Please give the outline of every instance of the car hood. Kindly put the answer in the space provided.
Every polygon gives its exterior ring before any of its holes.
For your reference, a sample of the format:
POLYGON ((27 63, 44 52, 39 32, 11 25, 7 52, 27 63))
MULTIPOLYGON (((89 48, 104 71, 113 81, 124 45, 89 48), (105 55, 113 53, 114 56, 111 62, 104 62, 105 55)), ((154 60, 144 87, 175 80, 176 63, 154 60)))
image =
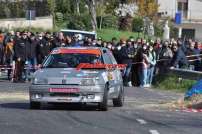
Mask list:
POLYGON ((66 82, 66 84, 79 84, 82 79, 89 78, 93 78, 98 77, 105 71, 103 70, 79 70, 72 68, 43 68, 45 69, 41 69, 36 72, 35 71, 34 78, 42 79, 46 79, 48 82, 48 84, 63 84, 62 81, 65 80, 66 82))

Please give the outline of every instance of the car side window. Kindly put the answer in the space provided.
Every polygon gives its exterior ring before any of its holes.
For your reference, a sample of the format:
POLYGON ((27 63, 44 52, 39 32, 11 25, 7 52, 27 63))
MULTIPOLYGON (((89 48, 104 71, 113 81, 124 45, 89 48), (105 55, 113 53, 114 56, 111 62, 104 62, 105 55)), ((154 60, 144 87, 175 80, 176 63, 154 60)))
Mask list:
POLYGON ((109 52, 109 55, 111 60, 113 64, 117 64, 117 63, 112 53, 113 52, 109 52))
POLYGON ((105 64, 113 64, 113 61, 112 63, 111 58, 108 52, 106 51, 103 55, 103 57, 105 64))

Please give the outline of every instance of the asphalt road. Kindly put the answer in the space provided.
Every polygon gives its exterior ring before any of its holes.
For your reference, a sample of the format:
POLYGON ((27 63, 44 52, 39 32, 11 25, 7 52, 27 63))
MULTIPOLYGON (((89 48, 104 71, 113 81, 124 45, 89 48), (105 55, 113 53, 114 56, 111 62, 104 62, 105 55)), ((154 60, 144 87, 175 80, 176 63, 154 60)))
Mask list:
POLYGON ((92 106, 83 107, 75 105, 59 105, 55 106, 51 105, 44 105, 41 110, 29 110, 28 89, 29 84, 25 83, 12 83, 5 81, 0 81, 0 134, 90 134, 94 133, 99 134, 201 134, 202 126, 202 113, 191 113, 176 111, 171 111, 166 107, 161 105, 181 98, 181 94, 159 91, 150 89, 126 88, 126 101, 124 107, 120 108, 114 108, 110 102, 110 107, 108 112, 97 111, 95 106, 91 105, 92 106))

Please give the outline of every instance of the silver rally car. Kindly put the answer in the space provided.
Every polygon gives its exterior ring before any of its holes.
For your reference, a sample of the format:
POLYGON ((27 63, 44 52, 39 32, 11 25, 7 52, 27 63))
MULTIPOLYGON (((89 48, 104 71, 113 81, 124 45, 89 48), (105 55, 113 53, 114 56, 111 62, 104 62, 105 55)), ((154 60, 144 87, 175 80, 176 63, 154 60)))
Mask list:
POLYGON ((51 53, 45 60, 41 68, 35 72, 33 77, 31 86, 29 87, 30 103, 30 108, 35 109, 39 109, 42 103, 97 103, 100 110, 106 111, 108 108, 108 100, 112 99, 114 106, 119 107, 123 106, 124 100, 124 90, 122 77, 120 69, 116 66, 117 62, 112 54, 109 50, 105 48, 89 47, 83 47, 79 48, 73 47, 66 47, 64 48, 58 48, 54 49, 51 53), (109 68, 99 65, 116 65, 109 68))

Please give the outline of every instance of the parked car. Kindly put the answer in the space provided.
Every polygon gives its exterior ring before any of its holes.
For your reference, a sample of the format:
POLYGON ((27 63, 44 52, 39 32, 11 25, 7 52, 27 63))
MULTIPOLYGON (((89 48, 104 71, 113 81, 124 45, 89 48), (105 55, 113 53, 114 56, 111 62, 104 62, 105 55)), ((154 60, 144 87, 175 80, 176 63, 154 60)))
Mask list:
POLYGON ((86 37, 93 39, 96 39, 97 37, 96 31, 95 33, 94 31, 92 32, 86 31, 76 30, 64 29, 59 30, 66 36, 73 37, 74 35, 78 35, 78 34, 82 35, 83 38, 86 37))
POLYGON ((97 103, 100 110, 106 111, 108 108, 108 100, 111 99, 113 100, 113 105, 117 107, 123 106, 124 100, 124 90, 122 77, 120 69, 116 66, 111 66, 111 68, 104 67, 103 65, 118 65, 112 53, 106 48, 88 47, 75 48, 73 47, 67 47, 65 48, 58 48, 54 49, 51 53, 45 60, 42 65, 41 69, 36 71, 32 79, 32 83, 29 88, 30 102, 30 108, 35 109, 39 109, 42 103, 81 103, 97 103), (83 66, 87 64, 89 66, 83 66))

